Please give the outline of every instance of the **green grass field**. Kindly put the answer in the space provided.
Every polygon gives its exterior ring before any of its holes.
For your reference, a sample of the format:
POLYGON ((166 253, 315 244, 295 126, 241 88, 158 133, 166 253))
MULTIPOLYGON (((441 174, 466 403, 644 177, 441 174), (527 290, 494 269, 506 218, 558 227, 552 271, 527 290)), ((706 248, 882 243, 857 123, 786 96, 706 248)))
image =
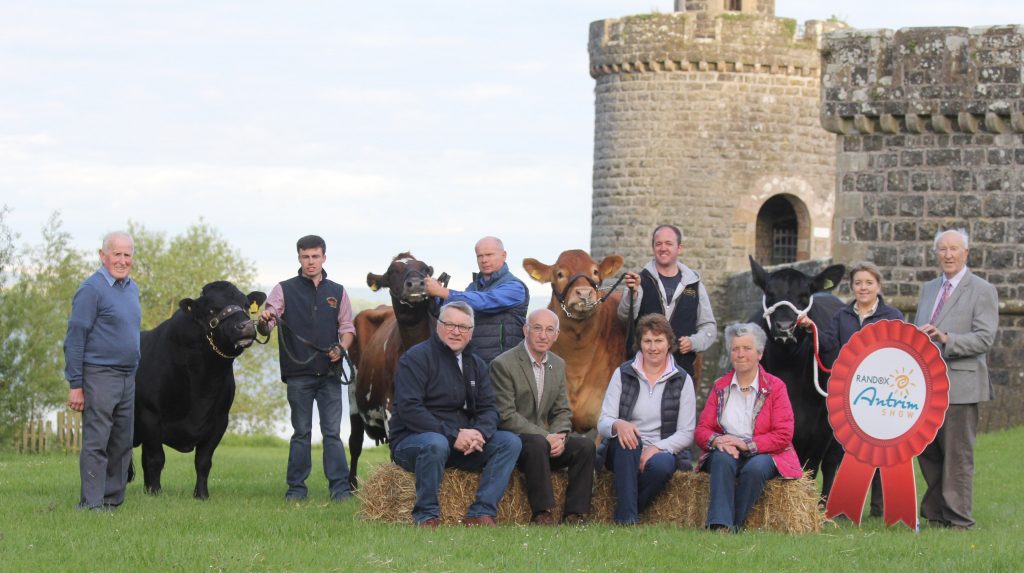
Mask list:
MULTIPOLYGON (((861 528, 848 523, 827 526, 823 533, 802 536, 756 532, 728 536, 668 526, 622 528, 594 525, 578 528, 502 527, 488 530, 448 527, 426 532, 409 526, 366 523, 358 518, 358 500, 329 504, 316 449, 308 502, 287 504, 283 498, 286 445, 231 439, 216 452, 208 502, 192 500, 193 473, 191 456, 169 451, 162 496, 144 496, 139 480, 130 485, 128 501, 119 511, 107 514, 77 511, 78 471, 76 456, 0 454, 0 571, 482 571, 834 571, 1024 571, 1021 517, 1024 513, 1022 470, 1024 428, 983 435, 978 441, 975 492, 976 528, 968 533, 924 527, 916 534, 901 526, 886 530, 879 520, 867 519, 861 528)), ((386 450, 378 447, 363 457, 369 466, 386 460, 386 450)))

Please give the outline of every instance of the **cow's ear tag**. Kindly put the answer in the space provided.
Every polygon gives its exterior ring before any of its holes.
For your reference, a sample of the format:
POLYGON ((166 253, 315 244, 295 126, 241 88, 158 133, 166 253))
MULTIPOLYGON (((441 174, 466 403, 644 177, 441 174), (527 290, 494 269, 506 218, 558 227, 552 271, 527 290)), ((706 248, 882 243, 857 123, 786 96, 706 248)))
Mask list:
POLYGON ((528 272, 530 273, 529 274, 533 279, 538 281, 542 281, 542 279, 540 273, 536 270, 532 270, 528 272))
POLYGON ((830 279, 826 279, 824 283, 824 290, 828 290, 832 289, 835 285, 834 284, 830 279))
POLYGON ((249 311, 250 315, 254 315, 258 312, 259 308, 259 306, 254 300, 249 307, 249 311))
POLYGON ((369 285, 371 290, 371 291, 376 292, 381 288, 377 282, 373 282, 373 283, 369 285))

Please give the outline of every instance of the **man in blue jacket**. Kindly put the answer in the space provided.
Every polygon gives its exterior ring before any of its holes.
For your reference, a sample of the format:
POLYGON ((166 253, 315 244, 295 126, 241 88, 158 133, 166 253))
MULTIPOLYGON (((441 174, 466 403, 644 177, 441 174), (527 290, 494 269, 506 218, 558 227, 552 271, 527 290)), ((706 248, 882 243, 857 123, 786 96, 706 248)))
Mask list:
POLYGON ((523 329, 529 304, 529 292, 524 283, 510 273, 507 263, 507 253, 500 239, 488 236, 481 239, 474 245, 479 273, 474 273, 473 280, 464 291, 448 289, 429 276, 426 280, 426 290, 429 295, 439 297, 446 302, 466 302, 475 313, 476 328, 470 351, 479 356, 488 364, 500 354, 518 345, 524 338, 523 329))
POLYGON ((483 471, 475 500, 468 509, 464 524, 494 526, 498 506, 521 450, 521 442, 515 434, 497 430, 499 415, 486 363, 466 349, 473 336, 474 310, 465 302, 452 302, 441 308, 436 328, 436 335, 408 350, 400 359, 395 379, 389 440, 393 460, 404 469, 415 474, 416 500, 412 513, 415 523, 422 527, 437 527, 440 516, 438 495, 445 467, 483 471))
POLYGON ((78 508, 100 511, 113 509, 124 502, 128 472, 131 460, 134 422, 135 374, 140 358, 140 338, 141 310, 138 287, 129 277, 133 261, 134 248, 132 237, 125 232, 112 232, 105 237, 100 251, 101 267, 81 284, 74 296, 64 346, 66 378, 70 385, 68 407, 83 413, 82 448, 80 455, 81 494, 78 508))

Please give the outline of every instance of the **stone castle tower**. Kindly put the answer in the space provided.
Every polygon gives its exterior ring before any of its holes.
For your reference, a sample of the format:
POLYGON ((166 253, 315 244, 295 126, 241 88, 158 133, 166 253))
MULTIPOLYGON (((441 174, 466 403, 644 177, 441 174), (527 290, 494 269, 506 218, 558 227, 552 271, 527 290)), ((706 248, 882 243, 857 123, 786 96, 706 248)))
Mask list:
POLYGON ((938 275, 938 266, 931 248, 936 230, 963 226, 970 235, 968 267, 997 287, 1000 301, 1000 323, 988 362, 996 399, 983 405, 980 429, 995 429, 1024 422, 1024 358, 1020 352, 1024 333, 1024 149, 1024 26, 999 26, 972 28, 912 28, 870 31, 846 30, 827 35, 823 50, 823 90, 822 125, 839 136, 838 183, 833 249, 837 261, 872 259, 886 272, 885 292, 888 302, 911 314, 915 311, 921 283, 938 275))
POLYGON ((774 0, 676 0, 676 13, 643 15, 593 22, 589 34, 590 73, 596 79, 596 113, 591 251, 597 258, 614 253, 625 256, 627 269, 639 269, 650 257, 650 233, 657 224, 674 223, 685 231, 683 261, 700 272, 716 306, 716 314, 721 314, 728 275, 749 269, 748 252, 767 265, 830 256, 835 191, 836 136, 822 129, 820 121, 820 35, 843 24, 810 20, 801 35, 794 20, 774 17, 774 0))

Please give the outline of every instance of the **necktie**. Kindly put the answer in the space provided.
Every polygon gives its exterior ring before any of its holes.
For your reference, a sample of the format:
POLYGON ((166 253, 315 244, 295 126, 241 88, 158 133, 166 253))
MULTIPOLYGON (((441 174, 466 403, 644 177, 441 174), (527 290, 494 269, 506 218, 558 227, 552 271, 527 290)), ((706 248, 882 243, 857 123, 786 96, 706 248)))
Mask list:
POLYGON ((940 299, 928 323, 934 325, 949 296, 952 289, 952 283, 947 280, 943 286, 943 291, 940 297, 940 299))
POLYGON ((544 363, 538 363, 534 362, 534 371, 537 388, 537 403, 540 404, 544 388, 545 376, 544 367, 545 367, 544 363))

